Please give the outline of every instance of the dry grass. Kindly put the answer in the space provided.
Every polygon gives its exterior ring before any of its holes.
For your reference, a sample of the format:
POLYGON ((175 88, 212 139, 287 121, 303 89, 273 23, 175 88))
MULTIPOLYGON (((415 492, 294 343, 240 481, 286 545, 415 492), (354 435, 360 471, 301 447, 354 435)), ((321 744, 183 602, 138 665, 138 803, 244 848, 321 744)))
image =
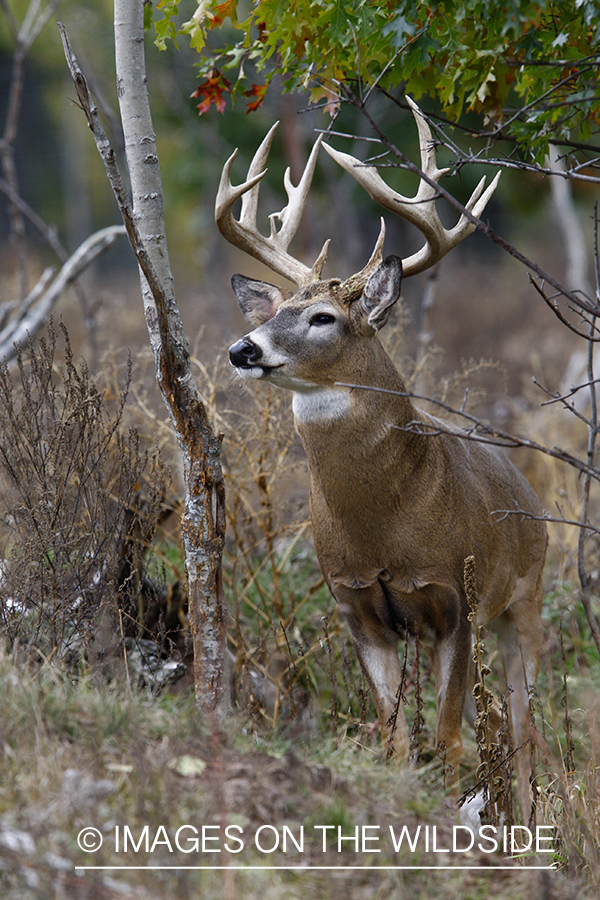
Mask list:
POLYGON ((437 848, 451 847, 456 815, 446 807, 430 767, 400 772, 374 761, 352 743, 322 737, 319 753, 309 753, 295 740, 270 739, 260 749, 240 735, 237 722, 218 734, 198 718, 190 695, 164 695, 160 700, 115 684, 110 690, 86 676, 74 681, 50 666, 29 674, 4 653, 0 654, 0 672, 4 701, 2 731, 3 777, 0 789, 0 887, 5 900, 53 900, 57 898, 147 898, 247 898, 314 895, 335 900, 341 892, 357 900, 370 897, 438 896, 443 899, 486 896, 491 889, 498 898, 534 896, 555 898, 594 897, 581 874, 571 872, 568 881, 560 873, 522 869, 518 863, 511 873, 496 868, 506 861, 498 854, 452 852, 443 856, 443 864, 456 867, 441 873, 418 869, 385 870, 381 866, 437 866, 441 858, 427 851, 423 837, 412 854, 406 847, 395 855, 388 831, 436 829, 437 848), (232 825, 245 842, 241 855, 186 853, 193 832, 186 828, 177 847, 175 835, 181 825, 208 826, 210 836, 224 840, 222 829, 232 825), (305 830, 303 853, 260 853, 253 844, 259 828, 269 826, 261 846, 267 847, 275 827, 282 835, 285 825, 296 838, 305 830), (229 871, 143 870, 81 872, 73 865, 183 866, 217 864, 229 865, 229 871), (341 866, 336 872, 233 871, 234 866, 299 864, 341 866), (357 852, 350 840, 337 849, 337 828, 348 838, 367 825, 380 853, 357 852), (86 854, 77 847, 77 835, 88 826, 99 828, 105 841, 96 854, 86 854), (322 848, 322 825, 334 826, 325 854, 322 848), (131 836, 127 852, 123 847, 125 825, 131 836), (116 827, 120 827, 120 850, 116 853, 116 827), (369 867, 363 871, 351 870, 356 865, 369 867))

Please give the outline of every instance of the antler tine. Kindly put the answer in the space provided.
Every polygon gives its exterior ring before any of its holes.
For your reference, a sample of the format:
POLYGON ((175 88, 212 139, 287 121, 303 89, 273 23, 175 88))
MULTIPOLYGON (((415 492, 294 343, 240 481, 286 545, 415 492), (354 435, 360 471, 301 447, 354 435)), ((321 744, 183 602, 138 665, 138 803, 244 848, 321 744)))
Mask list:
MULTIPOLYGON (((449 168, 438 169, 435 151, 435 144, 428 123, 419 107, 408 95, 406 99, 412 111, 417 127, 419 138, 421 169, 429 178, 437 184, 442 176, 450 172, 449 168)), ((419 188, 416 196, 412 202, 416 203, 436 196, 436 189, 427 182, 421 179, 419 183, 419 188)))
MULTIPOLYGON (((487 203, 497 187, 502 172, 498 171, 489 186, 483 191, 486 179, 484 175, 473 192, 465 208, 475 216, 479 218, 483 212, 487 203)), ((463 214, 456 225, 451 229, 447 231, 450 240, 453 241, 452 246, 454 246, 464 238, 473 232, 476 226, 466 218, 463 214)))
MULTIPOLYGON (((453 229, 444 229, 435 206, 437 192, 435 186, 421 179, 417 193, 414 198, 408 198, 394 191, 384 182, 375 166, 365 164, 348 154, 342 153, 323 143, 325 151, 363 187, 372 198, 386 209, 415 225, 422 233, 426 241, 421 250, 402 261, 404 275, 407 276, 421 272, 433 265, 476 228, 463 214, 453 229)), ((438 169, 435 156, 435 149, 429 125, 416 103, 407 97, 418 128, 422 171, 436 184, 449 169, 438 169)), ((496 187, 499 177, 499 172, 482 195, 485 177, 474 191, 465 207, 476 216, 480 216, 496 187)))
POLYGON ((268 238, 260 233, 257 226, 257 212, 260 183, 267 170, 265 166, 276 128, 279 123, 274 124, 256 152, 249 167, 247 179, 243 184, 236 186, 231 185, 231 169, 238 150, 227 161, 223 170, 215 204, 215 217, 218 228, 227 240, 299 286, 319 279, 327 256, 328 240, 313 267, 309 268, 289 254, 286 250, 297 230, 307 199, 322 135, 317 141, 312 150, 305 170, 297 187, 292 184, 288 168, 283 179, 288 197, 288 204, 282 211, 271 215, 271 233, 268 238), (233 215, 233 206, 241 196, 242 206, 239 221, 233 215), (280 219, 282 226, 278 232, 274 219, 280 219))
POLYGON ((385 222, 382 216, 380 223, 380 232, 373 251, 369 260, 363 269, 354 275, 350 276, 343 284, 343 288, 342 295, 346 297, 347 302, 352 302, 357 296, 361 294, 370 275, 374 273, 383 260, 383 248, 386 232, 385 222))
POLYGON ((248 170, 246 185, 255 180, 255 184, 242 193, 242 205, 239 222, 243 226, 250 229, 256 225, 260 181, 267 171, 266 164, 274 136, 280 122, 275 122, 261 143, 252 160, 248 170))
POLYGON ((227 224, 226 220, 231 208, 238 199, 243 196, 248 197, 252 188, 260 182, 266 173, 266 169, 252 178, 237 186, 232 185, 230 179, 233 163, 239 153, 236 148, 225 164, 222 172, 215 205, 215 216, 217 225, 224 235, 227 237, 224 230, 227 224))
POLYGON ((288 167, 284 174, 284 184, 288 197, 288 204, 282 211, 271 216, 272 227, 275 215, 283 224, 278 234, 281 241, 287 247, 297 230, 305 206, 316 165, 318 152, 324 136, 320 133, 312 149, 308 161, 298 185, 294 186, 291 180, 290 168, 288 167))

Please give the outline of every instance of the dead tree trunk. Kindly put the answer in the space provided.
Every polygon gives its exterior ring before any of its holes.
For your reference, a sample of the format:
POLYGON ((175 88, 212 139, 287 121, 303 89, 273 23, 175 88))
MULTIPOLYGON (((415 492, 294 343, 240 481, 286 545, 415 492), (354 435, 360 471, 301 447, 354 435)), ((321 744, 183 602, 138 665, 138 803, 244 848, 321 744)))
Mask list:
POLYGON ((114 158, 63 28, 63 41, 79 99, 86 113, 123 216, 131 245, 139 262, 144 311, 155 360, 157 380, 176 432, 183 463, 185 498, 182 529, 189 595, 189 616, 194 649, 196 698, 203 709, 221 714, 226 710, 228 694, 224 671, 226 631, 226 615, 223 595, 221 561, 225 529, 225 499, 220 457, 221 438, 213 432, 191 370, 189 350, 176 301, 166 242, 160 170, 146 84, 143 23, 143 0, 115 0, 115 44, 118 93, 132 193, 131 206, 123 188, 114 158))

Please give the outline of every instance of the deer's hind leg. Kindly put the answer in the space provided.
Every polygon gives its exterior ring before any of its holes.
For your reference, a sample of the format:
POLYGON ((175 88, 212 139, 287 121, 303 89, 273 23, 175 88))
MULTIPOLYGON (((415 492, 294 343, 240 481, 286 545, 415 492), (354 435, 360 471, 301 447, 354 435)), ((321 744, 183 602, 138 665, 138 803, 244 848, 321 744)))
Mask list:
POLYGON ((494 629, 498 636, 498 645, 505 672, 507 685, 512 691, 509 697, 509 716, 515 748, 520 748, 514 757, 522 815, 526 825, 529 818, 532 802, 529 788, 531 773, 529 740, 530 730, 529 691, 535 684, 539 670, 543 641, 543 628, 540 617, 542 596, 540 579, 533 592, 513 602, 494 622, 494 629))

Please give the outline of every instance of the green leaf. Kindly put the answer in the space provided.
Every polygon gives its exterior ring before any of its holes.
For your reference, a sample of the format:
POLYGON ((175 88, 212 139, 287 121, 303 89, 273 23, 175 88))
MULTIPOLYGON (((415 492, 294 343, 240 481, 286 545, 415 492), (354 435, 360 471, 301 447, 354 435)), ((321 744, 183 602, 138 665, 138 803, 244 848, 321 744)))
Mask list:
POLYGON ((144 30, 148 31, 152 26, 154 18, 154 5, 149 2, 145 2, 143 8, 144 30))
MULTIPOLYGON (((244 71, 251 63, 268 84, 274 71, 282 76, 285 89, 311 90, 313 99, 332 108, 340 84, 359 79, 366 87, 377 79, 384 88, 400 84, 416 98, 426 94, 443 105, 446 116, 457 120, 466 109, 480 117, 480 128, 487 121, 510 121, 508 137, 517 141, 524 152, 540 157, 551 138, 568 137, 575 139, 589 129, 589 122, 600 124, 600 100, 597 95, 597 71, 600 60, 600 20, 598 0, 505 0, 444 0, 434 5, 408 0, 393 3, 380 0, 279 0, 259 0, 244 20, 237 21, 237 0, 202 0, 191 19, 179 29, 206 61, 202 70, 209 80, 211 67, 227 71, 233 82, 232 96, 253 89, 244 71), (212 31, 211 50, 206 47, 206 32, 212 31), (528 114, 519 117, 518 109, 524 107, 528 114)), ((163 49, 168 39, 174 39, 178 0, 164 0, 158 5, 165 17, 155 24, 157 45, 163 49)))
POLYGON ((157 8, 164 14, 164 18, 156 21, 155 27, 156 35, 155 45, 161 50, 166 50, 167 44, 167 39, 171 39, 177 47, 176 37, 177 31, 174 21, 178 12, 179 0, 162 0, 157 4, 157 8))
POLYGON ((399 49, 404 46, 409 38, 413 37, 416 33, 417 28, 415 23, 408 20, 402 11, 398 11, 392 20, 386 24, 383 30, 383 35, 392 35, 392 47, 399 49))

